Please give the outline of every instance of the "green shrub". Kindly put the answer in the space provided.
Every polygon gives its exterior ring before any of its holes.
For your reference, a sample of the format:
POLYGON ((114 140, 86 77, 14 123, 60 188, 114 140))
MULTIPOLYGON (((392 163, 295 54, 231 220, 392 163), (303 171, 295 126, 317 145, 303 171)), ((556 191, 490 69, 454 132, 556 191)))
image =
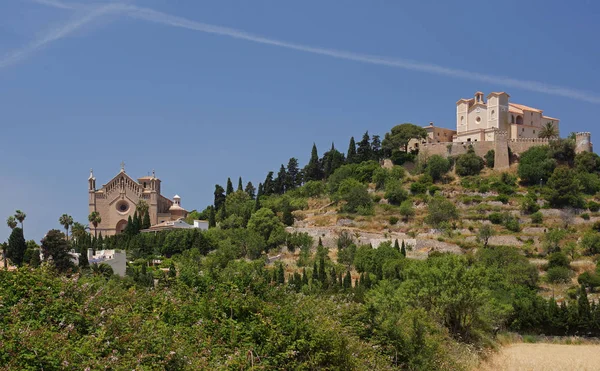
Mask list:
POLYGON ((438 186, 432 185, 428 188, 428 191, 430 196, 434 196, 436 193, 436 192, 440 190, 440 188, 438 186))
POLYGON ((537 212, 540 208, 535 197, 536 196, 527 195, 523 200, 521 205, 521 209, 524 213, 528 214, 532 214, 537 212))
POLYGON ((529 185, 536 185, 540 183, 540 178, 543 183, 546 183, 552 174, 556 166, 556 160, 552 158, 551 151, 549 146, 537 146, 529 149, 523 153, 521 155, 518 168, 518 174, 522 182, 529 185))
POLYGON ((456 160, 455 169, 457 175, 462 176, 469 176, 478 175, 484 167, 484 160, 473 152, 469 152, 469 153, 458 156, 456 160))
POLYGON ((504 217, 502 213, 495 212, 489 214, 488 219, 491 223, 498 225, 502 224, 504 220, 504 217))
POLYGON ((531 222, 535 224, 542 224, 543 222, 543 214, 539 211, 532 214, 531 215, 531 222))
POLYGON ((595 221, 592 227, 592 229, 595 231, 600 232, 600 221, 595 221))
POLYGON ((491 149, 493 150, 489 150, 484 157, 486 165, 489 168, 494 168, 495 162, 495 150, 491 149))
POLYGON ((411 193, 416 195, 417 194, 425 194, 426 190, 427 192, 427 186, 424 184, 419 182, 415 182, 411 184, 410 189, 411 193))
POLYGON ((588 209, 592 212, 596 212, 600 211, 600 204, 592 200, 588 202, 588 209))
POLYGON ((449 160, 439 155, 432 155, 427 161, 425 165, 424 173, 430 175, 434 182, 438 181, 451 169, 451 165, 449 160))
POLYGON ((546 281, 550 283, 566 283, 570 282, 572 275, 573 277, 573 272, 569 268, 563 267, 554 267, 547 270, 546 276, 546 281))
POLYGON ((588 220, 590 220, 590 215, 587 213, 583 213, 579 216, 581 216, 581 218, 587 221, 588 220))
POLYGON ((556 267, 563 267, 568 268, 570 267, 570 263, 568 258, 567 255, 561 252, 554 252, 548 256, 548 263, 546 267, 546 269, 550 269, 556 267))
POLYGON ((521 228, 520 229, 520 224, 519 219, 511 215, 510 216, 506 218, 504 222, 504 226, 510 231, 515 232, 519 232, 521 228))
POLYGON ((394 225, 398 223, 399 219, 398 217, 394 216, 390 216, 389 219, 389 223, 390 225, 394 225))
POLYGON ((384 197, 388 200, 389 203, 395 205, 399 205, 409 197, 408 193, 403 187, 401 181, 393 179, 389 179, 386 183, 385 188, 386 192, 384 197))
POLYGON ((508 204, 509 200, 509 197, 507 195, 501 194, 497 196, 496 195, 495 200, 503 203, 504 204, 508 204))

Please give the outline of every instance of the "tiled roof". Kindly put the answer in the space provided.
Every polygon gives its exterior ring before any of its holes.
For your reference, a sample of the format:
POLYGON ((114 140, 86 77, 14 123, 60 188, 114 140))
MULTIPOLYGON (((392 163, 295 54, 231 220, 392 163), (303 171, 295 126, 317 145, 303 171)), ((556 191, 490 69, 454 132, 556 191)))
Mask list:
POLYGON ((509 111, 510 113, 523 114, 523 110, 520 109, 512 106, 512 105, 509 104, 509 111))
POLYGON ((543 111, 536 108, 531 107, 519 104, 513 103, 509 103, 509 106, 512 106, 524 111, 531 111, 535 112, 542 113, 543 111))

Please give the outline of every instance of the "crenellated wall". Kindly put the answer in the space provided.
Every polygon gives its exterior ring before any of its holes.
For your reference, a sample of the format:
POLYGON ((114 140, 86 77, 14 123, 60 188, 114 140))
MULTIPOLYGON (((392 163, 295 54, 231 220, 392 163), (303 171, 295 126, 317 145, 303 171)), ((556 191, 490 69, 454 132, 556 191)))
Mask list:
MULTIPOLYGON (((419 156, 426 156, 439 155, 444 157, 457 156, 466 153, 471 145, 477 156, 483 157, 491 150, 495 150, 495 169, 501 170, 508 168, 509 161, 508 154, 508 148, 514 154, 519 155, 533 147, 550 144, 550 139, 540 138, 527 138, 507 139, 507 133, 503 131, 496 131, 496 141, 458 142, 434 143, 422 144, 420 148, 419 156)), ((591 142, 591 134, 586 132, 581 133, 576 133, 576 153, 593 151, 593 146, 591 142)))

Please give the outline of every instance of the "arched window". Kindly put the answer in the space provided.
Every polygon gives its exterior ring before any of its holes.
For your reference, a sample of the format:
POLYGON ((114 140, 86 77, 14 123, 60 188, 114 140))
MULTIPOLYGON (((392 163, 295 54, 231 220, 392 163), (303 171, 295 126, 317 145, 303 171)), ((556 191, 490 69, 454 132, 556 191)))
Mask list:
POLYGON ((518 125, 522 125, 523 123, 523 117, 521 116, 517 116, 516 120, 516 124, 518 125))

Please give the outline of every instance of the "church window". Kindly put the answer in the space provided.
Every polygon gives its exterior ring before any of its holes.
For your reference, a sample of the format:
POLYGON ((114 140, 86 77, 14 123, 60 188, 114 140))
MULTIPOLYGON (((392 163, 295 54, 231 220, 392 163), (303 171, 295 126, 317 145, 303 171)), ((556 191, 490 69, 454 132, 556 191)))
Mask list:
POLYGON ((126 213, 129 209, 129 205, 127 201, 123 200, 121 201, 119 201, 116 205, 116 209, 121 213, 126 213))
POLYGON ((145 188, 147 188, 147 184, 145 181, 143 184, 144 189, 145 188))
POLYGON ((476 122, 479 123, 480 123, 481 119, 478 115, 476 118, 476 122))
POLYGON ((461 116, 460 120, 461 124, 464 122, 464 116, 461 116))
POLYGON ((491 118, 494 119, 495 114, 495 110, 492 110, 491 113, 491 118))

